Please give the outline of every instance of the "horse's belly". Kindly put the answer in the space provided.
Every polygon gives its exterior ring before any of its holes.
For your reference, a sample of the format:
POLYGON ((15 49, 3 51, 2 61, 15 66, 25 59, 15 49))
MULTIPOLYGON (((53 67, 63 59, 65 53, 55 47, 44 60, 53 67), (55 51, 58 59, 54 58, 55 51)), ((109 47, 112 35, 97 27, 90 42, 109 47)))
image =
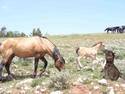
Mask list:
POLYGON ((21 52, 15 52, 15 56, 22 57, 40 57, 46 54, 43 52, 30 51, 21 51, 23 52, 19 51, 21 52))
POLYGON ((22 57, 33 57, 35 55, 31 52, 26 52, 28 51, 24 52, 21 52, 15 53, 15 56, 22 57))

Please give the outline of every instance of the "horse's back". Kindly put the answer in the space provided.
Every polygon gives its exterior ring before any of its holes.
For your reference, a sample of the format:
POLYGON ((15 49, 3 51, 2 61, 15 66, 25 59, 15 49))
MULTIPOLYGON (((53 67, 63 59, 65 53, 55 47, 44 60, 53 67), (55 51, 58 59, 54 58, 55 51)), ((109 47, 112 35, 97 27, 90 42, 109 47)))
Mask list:
POLYGON ((35 54, 39 54, 40 56, 41 53, 45 53, 46 48, 44 42, 41 41, 41 38, 36 36, 37 37, 25 37, 13 38, 9 38, 5 40, 2 44, 3 44, 4 52, 8 52, 6 51, 11 50, 11 52, 17 56, 22 57, 31 57, 35 55, 35 54))

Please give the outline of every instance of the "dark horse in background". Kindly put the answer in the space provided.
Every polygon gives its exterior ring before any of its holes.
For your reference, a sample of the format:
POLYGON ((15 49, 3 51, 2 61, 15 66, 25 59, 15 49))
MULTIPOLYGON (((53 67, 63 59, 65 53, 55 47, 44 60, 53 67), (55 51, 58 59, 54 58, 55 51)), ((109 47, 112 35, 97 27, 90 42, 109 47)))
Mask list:
POLYGON ((119 31, 118 30, 119 26, 114 26, 116 27, 108 27, 103 31, 107 31, 107 33, 108 35, 109 31, 111 31, 111 33, 115 33, 119 31))
POLYGON ((124 24, 123 26, 118 26, 112 27, 108 27, 103 31, 107 31, 107 35, 108 34, 110 30, 112 34, 113 33, 124 33, 125 28, 124 24))
POLYGON ((2 73, 2 72, 4 65, 6 69, 8 74, 8 77, 13 78, 13 76, 10 71, 10 66, 12 59, 16 56, 24 58, 29 57, 35 57, 34 69, 33 76, 34 77, 36 77, 37 73, 38 61, 41 60, 45 63, 44 64, 43 71, 39 74, 42 74, 45 70, 47 66, 48 63, 46 59, 45 60, 45 55, 47 54, 51 56, 54 60, 55 62, 55 66, 60 72, 64 67, 65 62, 64 58, 63 58, 55 44, 52 43, 49 39, 45 37, 40 37, 37 36, 33 37, 27 37, 13 38, 9 38, 4 41, 0 44, 0 53, 2 56, 2 60, 0 64, 0 80, 3 80, 2 73))

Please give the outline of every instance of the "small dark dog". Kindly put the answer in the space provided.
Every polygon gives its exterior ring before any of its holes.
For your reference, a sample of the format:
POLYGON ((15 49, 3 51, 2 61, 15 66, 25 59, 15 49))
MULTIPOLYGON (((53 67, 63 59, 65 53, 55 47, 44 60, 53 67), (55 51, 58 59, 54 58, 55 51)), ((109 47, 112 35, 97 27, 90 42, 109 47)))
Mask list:
POLYGON ((104 53, 105 53, 106 63, 103 71, 104 75, 103 77, 106 79, 115 80, 117 80, 119 78, 121 74, 117 68, 114 64, 115 53, 113 53, 113 52, 109 50, 105 50, 104 53))

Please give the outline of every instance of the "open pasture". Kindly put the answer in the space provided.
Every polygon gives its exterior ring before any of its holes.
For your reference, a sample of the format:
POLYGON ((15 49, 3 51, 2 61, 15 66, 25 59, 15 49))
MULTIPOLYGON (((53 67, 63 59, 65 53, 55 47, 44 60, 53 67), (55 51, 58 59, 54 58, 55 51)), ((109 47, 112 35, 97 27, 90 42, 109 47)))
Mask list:
MULTIPOLYGON (((107 92, 110 92, 110 88, 108 87, 112 87, 115 93, 118 94, 124 94, 125 90, 125 81, 121 79, 117 81, 107 81, 107 85, 101 85, 97 82, 102 79, 101 70, 101 66, 97 64, 95 70, 92 70, 92 62, 89 60, 81 59, 81 64, 82 62, 83 66, 82 70, 78 71, 77 72, 76 65, 76 53, 75 51, 77 47, 82 46, 90 47, 97 42, 101 41, 104 42, 106 48, 113 50, 116 53, 115 64, 119 69, 121 73, 125 74, 125 34, 91 34, 79 35, 75 34, 77 35, 72 35, 52 36, 48 36, 48 37, 52 42, 56 44, 60 51, 66 61, 65 67, 65 71, 58 72, 54 65, 54 61, 48 56, 46 56, 46 58, 48 62, 48 66, 46 71, 41 78, 38 77, 34 79, 31 79, 30 74, 31 74, 33 70, 32 63, 32 58, 26 59, 19 58, 15 58, 11 66, 11 70, 15 75, 15 80, 3 82, 0 82, 0 94, 17 94, 20 92, 26 92, 20 94, 35 94, 35 91, 36 93, 38 87, 44 89, 45 89, 46 94, 50 94, 50 92, 58 90, 64 93, 65 94, 70 94, 70 90, 74 84, 75 83, 81 83, 81 84, 86 86, 92 94, 107 94, 107 92), (26 79, 30 79, 31 81, 24 82, 24 84, 20 85, 20 83, 26 79)), ((97 56, 99 58, 104 58, 104 54, 100 51, 97 56)), ((39 62, 39 67, 38 71, 39 73, 41 67, 43 67, 42 62, 39 62)), ((4 69, 4 74, 6 77, 6 72, 4 69)), ((1 41, 3 40, 5 39, 1 39, 1 41)), ((43 94, 45 93, 40 93, 43 94)))

